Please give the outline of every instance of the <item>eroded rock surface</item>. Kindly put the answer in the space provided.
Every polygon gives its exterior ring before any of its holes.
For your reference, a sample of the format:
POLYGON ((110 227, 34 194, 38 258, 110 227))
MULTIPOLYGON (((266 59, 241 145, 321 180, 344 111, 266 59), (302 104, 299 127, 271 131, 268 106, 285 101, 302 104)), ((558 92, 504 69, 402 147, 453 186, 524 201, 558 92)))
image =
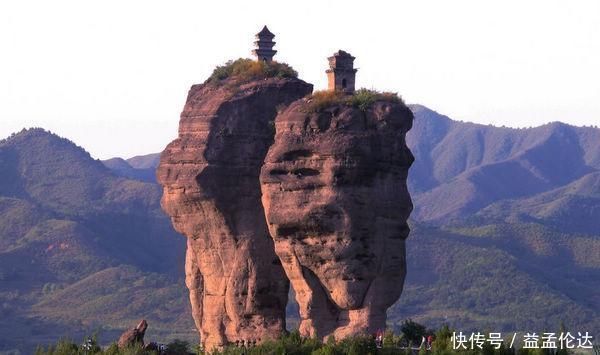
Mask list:
POLYGON ((399 297, 402 291, 406 270, 405 259, 405 243, 409 230, 406 221, 412 209, 412 203, 406 186, 407 172, 414 159, 405 142, 405 134, 411 128, 413 115, 402 102, 377 100, 365 111, 340 103, 312 113, 311 103, 304 99, 294 103, 277 116, 275 140, 268 153, 261 173, 262 197, 270 232, 275 243, 275 250, 296 293, 301 319, 300 330, 302 335, 325 338, 331 335, 338 339, 361 333, 372 333, 385 328, 386 311, 399 297))
POLYGON ((192 86, 180 120, 178 137, 162 153, 157 178, 164 188, 162 207, 170 216, 176 230, 188 238, 186 262, 186 282, 189 289, 193 316, 203 345, 209 349, 240 340, 263 340, 279 336, 285 328, 285 309, 289 284, 279 260, 274 252, 273 242, 268 232, 262 207, 259 174, 266 154, 274 136, 273 122, 280 108, 310 93, 313 86, 298 79, 269 78, 237 86, 224 82, 219 85, 205 84, 192 86))

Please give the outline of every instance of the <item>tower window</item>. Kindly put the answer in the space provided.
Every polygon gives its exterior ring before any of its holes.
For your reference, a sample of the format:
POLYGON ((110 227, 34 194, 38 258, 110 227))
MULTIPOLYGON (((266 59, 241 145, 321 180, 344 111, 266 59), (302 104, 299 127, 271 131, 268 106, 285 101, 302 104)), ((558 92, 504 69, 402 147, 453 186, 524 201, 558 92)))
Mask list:
POLYGON ((342 88, 345 89, 347 88, 347 82, 345 78, 343 79, 342 80, 342 88))

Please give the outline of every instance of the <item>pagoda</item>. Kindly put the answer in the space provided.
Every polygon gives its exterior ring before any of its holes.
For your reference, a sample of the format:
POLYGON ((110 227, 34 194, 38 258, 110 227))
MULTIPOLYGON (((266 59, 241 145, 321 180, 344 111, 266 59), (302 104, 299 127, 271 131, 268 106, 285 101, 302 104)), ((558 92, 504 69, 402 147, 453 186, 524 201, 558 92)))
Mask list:
POLYGON ((330 68, 326 71, 328 78, 328 89, 331 91, 340 91, 352 94, 355 90, 355 75, 358 69, 354 69, 353 64, 355 57, 342 50, 338 50, 334 55, 328 58, 330 68))
POLYGON ((272 39, 276 36, 270 32, 266 25, 265 25, 261 31, 256 34, 256 41, 254 42, 257 48, 252 51, 252 52, 256 57, 258 61, 262 61, 269 62, 273 60, 273 56, 275 55, 277 51, 272 49, 275 43, 272 39))

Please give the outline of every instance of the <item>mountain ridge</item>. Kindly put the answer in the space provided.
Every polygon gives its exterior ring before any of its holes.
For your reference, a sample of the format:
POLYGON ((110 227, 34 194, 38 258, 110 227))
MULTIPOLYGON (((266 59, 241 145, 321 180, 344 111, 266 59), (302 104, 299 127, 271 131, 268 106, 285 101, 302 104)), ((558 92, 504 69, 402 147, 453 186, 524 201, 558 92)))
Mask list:
POLYGON ((403 318, 410 317, 430 325, 440 326, 445 323, 460 324, 473 330, 485 327, 505 330, 530 329, 544 323, 546 329, 557 328, 560 323, 584 325, 592 330, 600 329, 600 325, 592 319, 599 314, 600 302, 593 290, 600 286, 600 224, 600 184, 598 180, 600 164, 600 129, 593 127, 579 127, 556 122, 532 128, 510 128, 455 121, 419 105, 412 105, 415 121, 407 139, 416 159, 409 173, 409 184, 415 204, 420 213, 413 213, 412 233, 407 241, 408 277, 405 291, 399 302, 388 312, 389 323, 399 326, 403 318), (468 290, 466 296, 455 299, 453 283, 465 285, 468 290), (493 280, 511 285, 511 277, 518 291, 494 285, 493 280), (470 285, 464 276, 478 278, 485 286, 470 285), (526 316, 528 307, 535 311, 536 322, 526 316), (555 314, 545 317, 544 308, 552 309, 555 314), (539 298, 544 305, 538 307, 530 302, 539 298), (508 267, 514 275, 501 272, 508 267), (471 309, 476 304, 485 309, 471 309), (561 307, 571 311, 562 313, 561 307))
POLYGON ((600 129, 588 127, 577 127, 556 122, 533 128, 505 128, 453 121, 422 106, 413 106, 416 120, 406 140, 417 158, 411 172, 410 188, 416 205, 413 219, 435 223, 446 223, 455 218, 464 218, 500 200, 527 197, 566 185, 588 174, 600 170, 600 129), (446 201, 454 196, 459 196, 461 200, 454 200, 451 205, 434 208, 435 201, 446 201), (519 184, 510 183, 512 179, 519 180, 519 184))
MULTIPOLYGON (((147 304, 154 287, 171 290, 159 298, 164 305, 179 304, 172 312, 179 312, 190 329, 192 322, 181 299, 185 286, 182 278, 185 241, 172 228, 168 219, 160 209, 160 188, 155 184, 138 181, 118 176, 82 148, 67 140, 42 129, 23 130, 0 143, 0 281, 0 315, 11 327, 0 327, 0 350, 15 348, 30 354, 35 344, 69 334, 80 334, 83 330, 101 326, 92 319, 102 316, 101 328, 110 333, 138 320, 138 315, 123 310, 142 304, 147 304), (64 294, 63 289, 72 294, 84 292, 92 299, 71 297, 72 303, 66 308, 63 296, 56 302, 49 302, 57 295, 64 294), (105 283, 99 283, 95 292, 87 292, 80 287, 88 287, 79 280, 91 278, 105 283), (113 304, 112 312, 100 311, 98 305, 100 301, 113 304), (113 287, 120 291, 112 295, 101 294, 100 290, 113 287), (136 277, 151 281, 132 288, 136 277), (114 268, 130 270, 124 273, 105 273, 114 268), (52 324, 49 328, 37 328, 34 324, 52 324), (118 275, 130 275, 124 278, 118 275)), ((169 332, 168 317, 159 307, 146 309, 145 314, 155 325, 155 331, 169 332)))
MULTIPOLYGON (((407 141, 416 158, 408 179, 418 213, 414 213, 407 245, 408 274, 404 294, 388 312, 388 326, 397 330, 408 316, 432 328, 446 323, 459 330, 529 331, 558 328, 559 324, 600 335, 600 300, 595 292, 600 286, 600 129, 554 123, 530 129, 504 128, 454 121, 427 108, 413 105, 416 119, 407 141)), ((150 320, 149 337, 177 336, 196 342, 183 278, 184 238, 175 233, 160 207, 160 190, 153 180, 144 181, 137 170, 153 172, 156 154, 116 160, 112 164, 94 159, 81 147, 42 129, 32 129, 0 141, 0 316, 8 321, 0 326, 0 350, 20 349, 26 353, 38 343, 54 342, 63 335, 79 336, 100 329, 102 339, 108 341, 143 316, 150 320)))

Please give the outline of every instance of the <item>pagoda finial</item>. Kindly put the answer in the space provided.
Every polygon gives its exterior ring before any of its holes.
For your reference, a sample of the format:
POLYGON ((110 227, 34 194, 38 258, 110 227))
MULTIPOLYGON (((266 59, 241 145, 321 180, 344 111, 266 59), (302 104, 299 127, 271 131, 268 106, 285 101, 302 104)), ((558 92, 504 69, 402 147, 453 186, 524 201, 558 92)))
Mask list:
POLYGON ((275 43, 272 39, 276 36, 270 32, 266 25, 265 25, 261 31, 254 36, 258 39, 254 42, 257 48, 252 51, 256 57, 258 61, 262 61, 269 62, 273 60, 273 56, 275 55, 277 51, 272 49, 275 43))

